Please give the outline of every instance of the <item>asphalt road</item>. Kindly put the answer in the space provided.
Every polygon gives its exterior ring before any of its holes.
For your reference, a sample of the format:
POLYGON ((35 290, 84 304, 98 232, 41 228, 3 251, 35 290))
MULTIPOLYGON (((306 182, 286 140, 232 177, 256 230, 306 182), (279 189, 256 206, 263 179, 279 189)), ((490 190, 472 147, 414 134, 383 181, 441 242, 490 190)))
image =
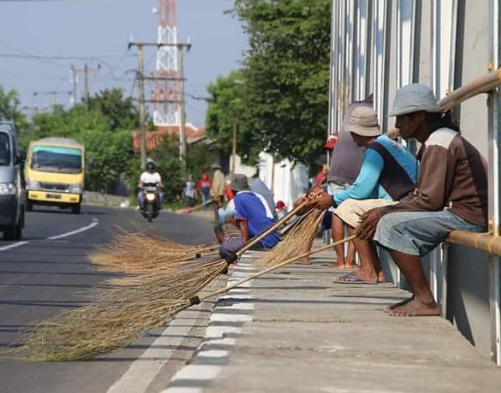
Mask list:
MULTIPOLYGON (((202 218, 176 215, 164 212, 150 225, 135 211, 127 209, 111 209, 85 206, 81 215, 73 215, 61 210, 40 209, 27 215, 23 242, 12 242, 0 241, 0 347, 4 347, 14 342, 28 326, 59 311, 84 304, 88 295, 109 275, 95 270, 87 256, 96 246, 108 242, 117 227, 127 230, 147 230, 177 242, 193 244, 207 243, 213 241, 210 222, 202 218)), ((173 372, 165 362, 157 363, 143 356, 146 352, 151 353, 151 345, 155 340, 155 335, 151 335, 132 347, 92 361, 59 363, 26 363, 0 357, 0 393, 13 392, 107 392, 120 381, 133 370, 144 379, 146 374, 152 381, 137 381, 138 376, 133 373, 131 378, 125 380, 130 392, 147 392, 160 391, 167 377, 173 372), (148 365, 144 372, 138 358, 148 365), (155 364, 156 371, 152 372, 149 364, 155 364)), ((171 336, 183 344, 184 354, 176 356, 181 364, 191 356, 191 352, 196 348, 198 333, 194 329, 203 327, 203 320, 208 314, 202 310, 191 315, 190 324, 179 334, 171 336), (185 343, 181 341, 190 336, 192 340, 185 343)), ((124 391, 127 389, 115 387, 115 391, 124 391)))

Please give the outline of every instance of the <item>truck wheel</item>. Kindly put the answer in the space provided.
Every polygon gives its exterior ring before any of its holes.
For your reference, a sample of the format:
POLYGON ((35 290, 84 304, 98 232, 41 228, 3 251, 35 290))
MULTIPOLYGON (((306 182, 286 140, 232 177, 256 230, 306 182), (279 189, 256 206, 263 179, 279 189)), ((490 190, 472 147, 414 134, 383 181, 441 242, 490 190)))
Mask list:
POLYGON ((22 223, 20 220, 20 222, 4 231, 4 240, 10 240, 8 241, 16 240, 20 240, 22 237, 22 223))
POLYGON ((72 213, 75 214, 80 214, 81 212, 81 205, 79 204, 77 205, 72 206, 72 213))

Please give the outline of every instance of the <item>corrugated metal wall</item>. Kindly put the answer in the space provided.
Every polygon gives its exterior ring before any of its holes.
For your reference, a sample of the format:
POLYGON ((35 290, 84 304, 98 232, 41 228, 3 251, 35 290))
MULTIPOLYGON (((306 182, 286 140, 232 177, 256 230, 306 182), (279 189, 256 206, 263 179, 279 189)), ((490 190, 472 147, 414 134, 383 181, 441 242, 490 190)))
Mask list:
MULTIPOLYGON (((374 103, 382 128, 386 132, 393 127, 394 119, 386 117, 398 87, 414 82, 424 83, 432 87, 439 99, 462 84, 488 72, 489 64, 497 66, 498 62, 492 59, 499 57, 499 49, 492 50, 490 45, 497 42, 499 0, 333 0, 332 37, 332 54, 329 133, 338 130, 346 107, 351 101, 363 99, 370 93, 374 93, 374 103)), ((495 357, 493 340, 500 335, 498 302, 498 323, 493 323, 493 310, 489 306, 488 273, 487 254, 454 246, 449 248, 448 263, 444 264, 444 254, 440 249, 431 254, 425 263, 430 279, 430 283, 438 301, 443 302, 447 317, 485 354, 495 357)), ((498 135, 497 120, 488 114, 487 95, 480 95, 454 109, 453 115, 460 121, 462 134, 490 159, 491 197, 497 201, 491 203, 491 214, 498 217, 498 153, 494 135, 498 135)), ((389 273, 397 285, 406 286, 389 259, 387 253, 382 253, 389 273)), ((491 263, 500 263, 491 258, 491 263)))

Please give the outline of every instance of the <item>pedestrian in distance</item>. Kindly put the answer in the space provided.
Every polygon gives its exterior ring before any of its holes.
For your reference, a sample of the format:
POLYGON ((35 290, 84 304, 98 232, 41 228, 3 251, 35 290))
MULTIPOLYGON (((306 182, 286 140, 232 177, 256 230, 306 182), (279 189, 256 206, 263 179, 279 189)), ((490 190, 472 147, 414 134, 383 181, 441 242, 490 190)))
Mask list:
MULTIPOLYGON (((352 235, 362 215, 373 208, 392 205, 413 191, 415 187, 417 175, 417 161, 411 153, 400 144, 381 134, 381 130, 378 124, 377 114, 371 107, 361 106, 354 109, 351 113, 346 128, 357 145, 366 148, 360 172, 355 181, 348 189, 336 192, 333 196, 324 193, 318 200, 318 206, 325 209, 335 207, 333 220, 340 220, 348 226, 352 235)), ((370 239, 356 239, 354 243, 362 264, 360 269, 336 280, 340 282, 355 283, 369 283, 376 284, 384 281, 384 277, 375 245, 370 239)))
POLYGON ((444 113, 436 103, 435 95, 429 87, 419 84, 412 84, 403 87, 397 91, 390 116, 396 116, 396 126, 404 140, 415 139, 421 143, 421 148, 418 154, 421 166, 416 190, 396 204, 370 210, 362 218, 357 234, 362 239, 373 239, 378 244, 389 251, 394 261, 404 275, 414 295, 405 301, 391 306, 384 310, 392 316, 440 316, 440 310, 430 290, 420 259, 445 240, 450 232, 457 229, 474 232, 486 231, 488 216, 488 194, 487 163, 478 150, 459 134, 449 115, 444 113))
POLYGON ((192 174, 190 174, 185 184, 185 186, 183 190, 183 195, 185 199, 186 207, 190 207, 194 206, 197 198, 197 194, 196 185, 194 181, 194 178, 192 174))
POLYGON ((212 182, 207 173, 208 172, 203 172, 202 176, 197 185, 197 190, 202 199, 202 203, 204 204, 204 211, 206 202, 210 199, 210 191, 212 186, 212 182))

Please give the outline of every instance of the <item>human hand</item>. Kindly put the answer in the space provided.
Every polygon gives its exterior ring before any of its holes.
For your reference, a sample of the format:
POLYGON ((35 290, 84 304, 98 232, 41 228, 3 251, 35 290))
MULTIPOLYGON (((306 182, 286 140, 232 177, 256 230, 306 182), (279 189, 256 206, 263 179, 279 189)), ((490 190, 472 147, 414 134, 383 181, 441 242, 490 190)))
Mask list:
POLYGON ((218 195, 213 197, 213 202, 217 205, 215 206, 221 207, 222 205, 221 197, 218 195))
POLYGON ((356 233, 357 237, 364 240, 368 240, 373 238, 378 223, 380 219, 379 210, 376 208, 370 210, 363 214, 361 218, 361 222, 356 229, 356 233))
POLYGON ((326 210, 333 206, 333 201, 332 196, 326 193, 327 192, 323 192, 312 197, 312 199, 315 203, 315 207, 320 208, 318 209, 326 210))

